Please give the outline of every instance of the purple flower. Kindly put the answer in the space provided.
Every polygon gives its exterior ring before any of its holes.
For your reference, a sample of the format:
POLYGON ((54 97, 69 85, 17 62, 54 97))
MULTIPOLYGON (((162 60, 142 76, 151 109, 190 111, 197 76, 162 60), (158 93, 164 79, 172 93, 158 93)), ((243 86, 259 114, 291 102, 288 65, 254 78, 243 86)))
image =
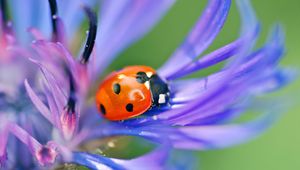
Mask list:
POLYGON ((178 154, 169 154, 174 149, 201 150, 228 147, 254 138, 271 125, 278 116, 274 109, 267 108, 262 104, 254 105, 259 96, 279 89, 291 80, 290 71, 277 66, 284 53, 284 37, 280 26, 275 26, 265 44, 259 49, 254 48, 259 32, 259 24, 248 0, 237 0, 241 16, 241 33, 238 39, 208 54, 202 54, 209 47, 224 25, 231 5, 231 0, 210 0, 202 15, 184 41, 165 64, 158 69, 158 74, 169 83, 171 96, 170 105, 156 110, 150 110, 141 117, 127 120, 112 122, 104 119, 98 112, 90 91, 97 87, 97 81, 111 61, 124 49, 144 35, 163 15, 173 4, 175 0, 126 0, 118 2, 106 0, 100 2, 90 0, 84 4, 80 0, 74 1, 42 1, 29 0, 21 5, 11 6, 19 0, 14 0, 7 4, 5 0, 1 0, 1 20, 0 59, 1 63, 0 90, 1 117, 0 134, 0 165, 7 168, 37 169, 41 166, 53 167, 62 163, 75 163, 94 169, 138 169, 142 167, 147 169, 188 169, 180 161, 192 161, 192 159, 184 159, 178 154), (139 157, 127 160, 112 158, 99 154, 82 151, 82 147, 92 141, 100 141, 109 147, 116 147, 113 141, 118 140, 117 136, 135 136, 154 142, 158 146, 150 152, 139 157), (205 77, 185 78, 191 74, 224 61, 227 61, 223 69, 205 77), (86 17, 90 23, 86 43, 78 44, 78 32, 86 17), (262 116, 250 121, 239 123, 235 121, 249 111, 262 112, 262 116), (12 24, 7 14, 7 6, 12 7, 12 24), (98 17, 90 7, 100 5, 98 17), (30 43, 30 38, 25 31, 27 28, 34 40, 30 43), (12 73, 9 77, 6 73, 7 69, 12 73), (105 142, 108 137, 114 140, 105 142), (78 47, 81 50, 70 50, 78 47), (80 51, 78 55, 73 51, 80 51), (33 20, 31 14, 35 15, 33 20))

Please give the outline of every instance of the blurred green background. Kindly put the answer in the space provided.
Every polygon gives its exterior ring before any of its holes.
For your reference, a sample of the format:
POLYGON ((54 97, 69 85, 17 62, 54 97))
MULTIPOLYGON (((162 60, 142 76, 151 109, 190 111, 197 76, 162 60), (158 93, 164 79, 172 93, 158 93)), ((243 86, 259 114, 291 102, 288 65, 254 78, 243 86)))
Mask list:
MULTIPOLYGON (((300 81, 298 80, 287 87, 280 92, 281 95, 289 95, 290 100, 296 103, 286 112, 282 119, 278 122, 269 130, 257 139, 244 144, 223 150, 219 150, 199 152, 199 160, 201 169, 208 170, 266 170, 270 169, 275 170, 300 170, 300 104, 300 96, 300 81)), ((206 4, 206 1, 200 0, 178 0, 177 2, 160 23, 146 36, 141 40, 125 51, 112 65, 110 69, 118 69, 126 65, 141 64, 146 64, 158 68, 172 53, 181 42, 197 20, 206 4)), ((286 42, 288 52, 281 64, 285 66, 300 68, 300 63, 299 59, 300 55, 300 32, 300 0, 253 0, 252 3, 262 24, 262 39, 260 43, 265 39, 268 31, 274 23, 279 22, 284 26, 287 35, 286 42)), ((217 48, 233 40, 238 36, 239 26, 239 15, 234 2, 228 18, 223 30, 209 50, 217 48)), ((206 74, 210 72, 209 70, 199 74, 206 74)))

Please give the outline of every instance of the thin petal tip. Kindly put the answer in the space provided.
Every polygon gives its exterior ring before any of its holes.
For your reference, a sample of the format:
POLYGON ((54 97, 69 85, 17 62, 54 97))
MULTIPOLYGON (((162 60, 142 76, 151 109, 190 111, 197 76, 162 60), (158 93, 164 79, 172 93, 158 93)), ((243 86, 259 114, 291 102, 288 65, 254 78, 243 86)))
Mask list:
POLYGON ((65 138, 66 139, 68 140, 72 138, 75 131, 77 122, 76 113, 70 113, 70 112, 67 108, 63 111, 65 112, 62 114, 60 119, 62 127, 62 131, 65 138))

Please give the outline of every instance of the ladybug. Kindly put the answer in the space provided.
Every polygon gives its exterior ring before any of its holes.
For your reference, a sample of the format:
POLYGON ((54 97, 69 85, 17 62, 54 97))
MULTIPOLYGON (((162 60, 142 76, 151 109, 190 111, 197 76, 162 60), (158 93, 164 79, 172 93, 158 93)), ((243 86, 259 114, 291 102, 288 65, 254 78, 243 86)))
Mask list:
POLYGON ((129 66, 117 71, 113 72, 105 78, 99 87, 96 94, 96 103, 99 110, 105 118, 112 121, 123 120, 129 119, 140 115, 153 108, 158 108, 165 105, 168 105, 169 99, 169 88, 167 83, 163 79, 159 77, 154 69, 150 67, 146 66, 129 66))

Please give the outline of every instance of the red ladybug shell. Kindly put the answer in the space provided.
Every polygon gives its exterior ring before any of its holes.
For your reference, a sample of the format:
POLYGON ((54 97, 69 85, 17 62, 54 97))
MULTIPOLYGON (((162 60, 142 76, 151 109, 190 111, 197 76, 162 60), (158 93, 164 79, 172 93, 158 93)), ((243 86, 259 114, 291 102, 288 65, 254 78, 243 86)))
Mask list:
POLYGON ((96 103, 99 110, 103 115, 106 118, 113 121, 119 120, 123 120, 131 118, 142 114, 148 110, 152 106, 152 101, 150 88, 149 81, 145 82, 137 80, 139 73, 147 74, 148 77, 156 73, 155 70, 150 67, 144 66, 130 66, 118 71, 112 73, 103 81, 98 90, 96 94, 96 103))

